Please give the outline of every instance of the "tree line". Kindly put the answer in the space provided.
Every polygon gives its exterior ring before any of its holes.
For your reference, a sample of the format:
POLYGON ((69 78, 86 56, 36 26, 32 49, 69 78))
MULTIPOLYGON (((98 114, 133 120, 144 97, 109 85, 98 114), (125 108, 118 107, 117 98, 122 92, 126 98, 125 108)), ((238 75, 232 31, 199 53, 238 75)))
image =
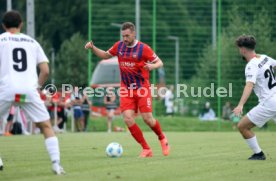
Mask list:
MULTIPOLYGON (((246 0, 222 1, 221 17, 222 23, 222 46, 215 49, 212 46, 212 0, 157 0, 156 53, 164 60, 166 76, 168 85, 174 83, 174 43, 166 38, 170 35, 178 36, 180 40, 180 81, 185 82, 191 85, 208 85, 212 82, 216 82, 217 78, 217 50, 221 47, 222 53, 221 79, 224 86, 232 81, 235 97, 241 93, 244 81, 244 74, 243 70, 245 63, 241 62, 239 55, 234 45, 235 38, 242 34, 253 34, 258 39, 257 52, 264 53, 276 58, 276 53, 274 49, 276 34, 276 24, 272 22, 276 16, 276 3, 272 0, 263 1, 259 0, 252 1, 246 0)), ((57 85, 64 83, 70 83, 76 85, 85 85, 87 82, 87 52, 82 48, 88 37, 88 15, 87 0, 62 0, 58 1, 54 0, 35 0, 35 29, 37 38, 44 48, 49 58, 54 48, 56 54, 55 77, 57 85)), ((119 38, 119 29, 111 25, 113 23, 122 23, 126 21, 135 21, 135 1, 123 1, 109 0, 105 1, 97 0, 92 0, 92 36, 97 46, 103 49, 109 49, 119 38)), ((153 9, 152 1, 145 0, 141 0, 141 40, 152 46, 152 31, 153 9)), ((13 8, 22 12, 24 20, 26 20, 26 1, 13 1, 13 8)), ((5 1, 0 1, 0 10, 1 16, 5 11, 6 6, 5 1)), ((93 60, 92 64, 94 68, 99 59, 93 55, 93 60)))

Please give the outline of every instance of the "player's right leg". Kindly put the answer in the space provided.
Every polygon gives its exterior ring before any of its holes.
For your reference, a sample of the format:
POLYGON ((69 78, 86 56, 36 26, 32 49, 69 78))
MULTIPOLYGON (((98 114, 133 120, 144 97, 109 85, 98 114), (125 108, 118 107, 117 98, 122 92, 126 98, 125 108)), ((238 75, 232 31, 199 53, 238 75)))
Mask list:
POLYGON ((14 115, 9 113, 7 120, 7 122, 5 126, 4 136, 11 136, 12 135, 11 130, 13 122, 14 116, 14 115))
POLYGON ((123 114, 124 121, 128 127, 129 130, 134 139, 140 144, 143 150, 142 151, 140 155, 140 157, 144 158, 147 157, 152 157, 152 151, 146 141, 141 130, 137 124, 135 123, 134 116, 134 110, 125 110, 124 109, 123 114))
MULTIPOLYGON (((7 114, 8 115, 9 115, 9 111, 12 105, 12 102, 8 101, 0 100, 0 118, 3 122, 5 119, 7 114)), ((12 122, 12 121, 7 120, 6 127, 5 125, 4 135, 8 135, 6 136, 12 135, 9 132, 12 122)), ((12 120, 14 119, 9 119, 12 120)))
POLYGON ((259 145, 255 134, 253 133, 251 129, 256 126, 255 125, 255 124, 249 120, 248 115, 244 116, 238 124, 238 126, 237 126, 241 134, 247 143, 249 147, 250 147, 254 154, 250 157, 247 159, 252 160, 265 160, 266 158, 259 145))
POLYGON ((60 156, 59 143, 51 125, 50 118, 49 114, 45 107, 43 102, 41 100, 37 100, 29 103, 25 103, 22 107, 23 112, 39 127, 44 136, 45 140, 45 145, 51 160, 52 164, 52 169, 54 173, 59 175, 65 173, 63 169, 60 164, 60 156))
POLYGON ((255 153, 248 159, 253 160, 265 160, 265 156, 258 144, 255 134, 250 129, 256 126, 261 127, 270 119, 273 118, 276 114, 276 110, 274 109, 276 106, 276 97, 274 94, 272 97, 261 104, 259 104, 249 111, 246 116, 244 116, 238 125, 238 128, 249 146, 253 151, 255 153))

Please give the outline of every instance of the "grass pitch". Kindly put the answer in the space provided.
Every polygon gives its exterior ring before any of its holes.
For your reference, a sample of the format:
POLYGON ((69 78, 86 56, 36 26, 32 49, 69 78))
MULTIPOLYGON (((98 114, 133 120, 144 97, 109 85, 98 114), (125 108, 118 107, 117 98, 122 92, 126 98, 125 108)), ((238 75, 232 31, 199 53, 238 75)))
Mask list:
POLYGON ((4 171, 0 171, 0 180, 7 181, 15 180, 26 181, 35 181, 64 180, 68 181, 100 180, 104 181, 109 180, 141 180, 145 181, 192 180, 221 180, 226 181, 241 180, 275 180, 276 176, 276 143, 275 141, 276 133, 272 132, 257 132, 258 139, 260 144, 267 156, 267 161, 248 161, 247 158, 252 154, 244 141, 237 132, 228 132, 224 133, 220 132, 169 132, 166 134, 172 147, 171 153, 167 158, 162 155, 161 148, 155 135, 151 132, 146 132, 145 136, 153 150, 154 157, 144 159, 138 158, 141 148, 133 139, 129 133, 74 133, 58 134, 59 142, 60 140, 62 164, 67 174, 63 176, 56 176, 51 171, 51 165, 44 144, 42 135, 30 136, 22 136, 0 137, 0 154, 4 164, 4 171), (105 155, 105 148, 111 141, 116 141, 122 144, 124 151, 122 158, 110 158, 105 155))

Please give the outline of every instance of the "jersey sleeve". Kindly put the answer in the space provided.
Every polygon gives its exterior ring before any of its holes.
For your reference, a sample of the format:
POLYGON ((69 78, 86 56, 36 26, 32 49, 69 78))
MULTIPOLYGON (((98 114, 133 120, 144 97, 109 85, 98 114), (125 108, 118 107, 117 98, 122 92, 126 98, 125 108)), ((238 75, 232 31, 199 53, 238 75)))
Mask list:
POLYGON ((118 50, 118 46, 120 42, 121 41, 119 41, 115 43, 107 52, 111 55, 113 56, 117 56, 118 50))
POLYGON ((257 77, 258 73, 258 68, 257 64, 247 64, 246 69, 245 67, 245 72, 246 82, 253 82, 255 85, 257 77))
POLYGON ((47 57, 41 46, 38 44, 37 53, 37 64, 39 64, 45 62, 49 62, 47 57))
POLYGON ((152 49, 147 45, 145 45, 143 50, 143 54, 145 62, 155 62, 153 61, 157 60, 158 57, 152 49))

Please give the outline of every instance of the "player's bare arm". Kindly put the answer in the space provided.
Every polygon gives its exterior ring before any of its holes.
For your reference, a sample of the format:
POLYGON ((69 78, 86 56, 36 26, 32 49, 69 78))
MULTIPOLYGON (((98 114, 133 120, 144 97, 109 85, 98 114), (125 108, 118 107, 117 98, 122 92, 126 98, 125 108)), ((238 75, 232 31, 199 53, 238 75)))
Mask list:
POLYGON ((43 62, 39 64, 38 65, 38 66, 40 70, 38 81, 39 86, 45 85, 43 84, 47 81, 49 74, 49 67, 47 62, 43 62))
POLYGON ((254 83, 252 82, 248 82, 250 81, 246 82, 246 85, 245 85, 243 93, 238 105, 233 111, 236 116, 238 116, 242 114, 243 106, 245 104, 249 97, 251 93, 254 86, 254 83))
POLYGON ((87 43, 86 42, 85 49, 91 49, 94 54, 98 57, 104 59, 108 59, 112 57, 112 55, 111 55, 106 51, 100 49, 96 47, 92 41, 91 41, 87 43))
POLYGON ((148 71, 152 71, 151 70, 159 68, 163 66, 163 63, 161 59, 159 58, 156 59, 156 60, 150 63, 145 63, 144 69, 147 69, 148 71))

